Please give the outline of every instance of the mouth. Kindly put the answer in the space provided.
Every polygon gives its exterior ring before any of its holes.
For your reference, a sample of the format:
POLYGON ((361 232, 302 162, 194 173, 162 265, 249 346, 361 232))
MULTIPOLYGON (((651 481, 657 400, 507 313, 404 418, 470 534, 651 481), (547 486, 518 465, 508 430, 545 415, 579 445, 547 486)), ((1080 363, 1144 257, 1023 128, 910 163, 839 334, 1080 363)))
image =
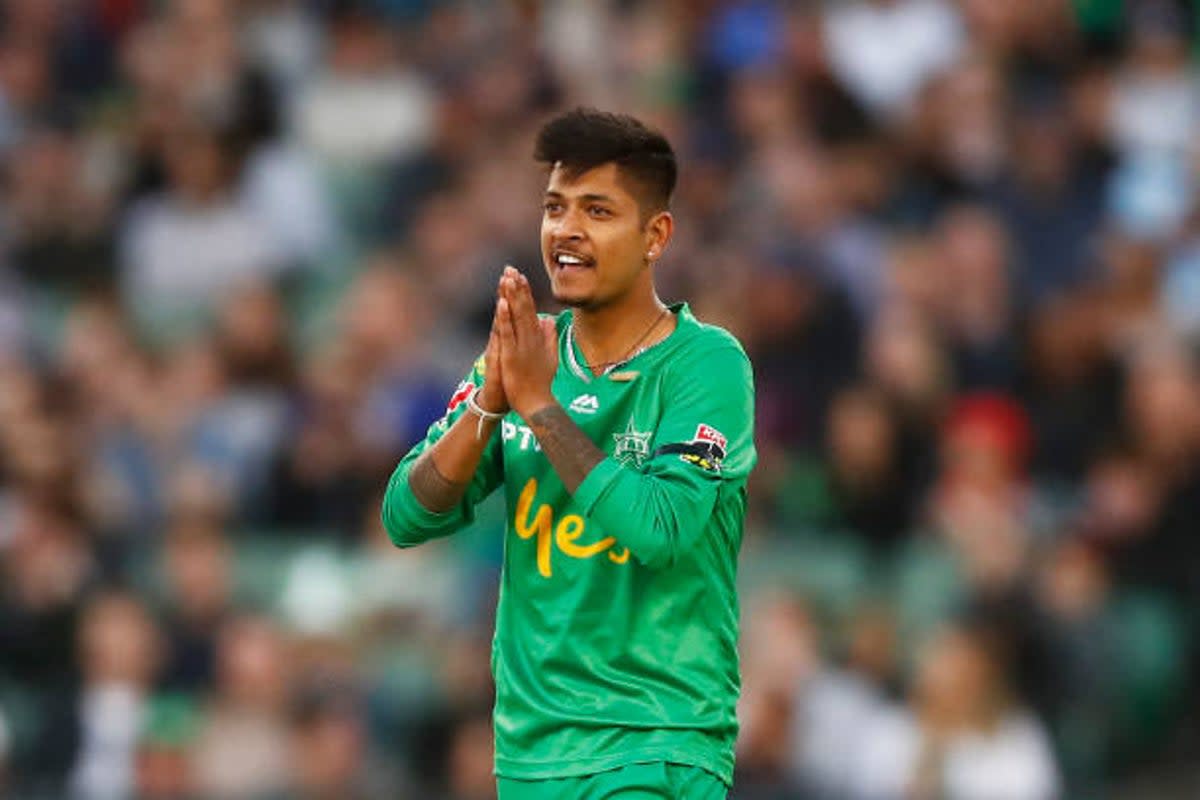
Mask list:
POLYGON ((564 250, 554 250, 551 255, 551 261, 557 269, 565 271, 588 269, 594 268, 595 264, 595 260, 589 256, 564 250))

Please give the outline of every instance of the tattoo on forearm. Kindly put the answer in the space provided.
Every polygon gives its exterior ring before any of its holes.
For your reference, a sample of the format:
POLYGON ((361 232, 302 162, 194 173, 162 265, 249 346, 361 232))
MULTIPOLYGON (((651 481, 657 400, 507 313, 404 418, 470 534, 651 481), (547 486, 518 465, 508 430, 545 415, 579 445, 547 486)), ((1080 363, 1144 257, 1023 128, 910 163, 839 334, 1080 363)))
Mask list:
POLYGON ((427 510, 437 513, 448 511, 456 506, 464 495, 469 483, 452 481, 441 474, 433 460, 431 451, 427 451, 418 457, 409 473, 408 480, 411 491, 416 498, 427 510))
POLYGON ((573 494, 593 468, 604 459, 605 455, 568 416, 561 406, 551 405, 532 414, 527 421, 541 448, 555 469, 568 492, 573 494))

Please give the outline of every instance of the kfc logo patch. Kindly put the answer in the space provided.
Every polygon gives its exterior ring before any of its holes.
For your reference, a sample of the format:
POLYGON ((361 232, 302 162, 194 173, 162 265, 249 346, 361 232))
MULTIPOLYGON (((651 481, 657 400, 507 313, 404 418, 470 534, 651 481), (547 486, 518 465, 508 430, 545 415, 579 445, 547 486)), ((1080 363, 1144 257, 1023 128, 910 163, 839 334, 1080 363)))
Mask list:
POLYGON ((710 472, 720 472, 723 460, 726 455, 727 439, 720 431, 706 424, 700 424, 692 440, 684 443, 673 443, 661 446, 656 450, 654 455, 665 454, 678 454, 681 460, 710 472))
POLYGON ((699 424, 693 441, 699 443, 709 443, 714 445, 720 450, 722 457, 727 449, 727 440, 725 436, 716 429, 706 424, 699 424))

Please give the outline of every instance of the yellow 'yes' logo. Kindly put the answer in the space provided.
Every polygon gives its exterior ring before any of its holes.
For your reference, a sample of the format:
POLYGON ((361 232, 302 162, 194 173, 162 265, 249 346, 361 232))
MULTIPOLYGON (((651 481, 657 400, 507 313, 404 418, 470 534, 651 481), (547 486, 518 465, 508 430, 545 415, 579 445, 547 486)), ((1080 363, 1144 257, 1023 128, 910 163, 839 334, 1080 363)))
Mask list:
POLYGON ((580 544, 586 525, 585 520, 578 514, 567 514, 554 526, 553 511, 548 504, 542 504, 530 520, 530 516, 537 489, 537 479, 530 478, 519 496, 515 511, 514 524, 517 535, 522 539, 536 538, 536 558, 539 573, 544 577, 552 577, 552 544, 566 556, 578 559, 588 559, 607 551, 608 560, 621 565, 628 561, 630 554, 628 548, 621 548, 619 552, 613 548, 617 541, 611 535, 591 544, 580 544))

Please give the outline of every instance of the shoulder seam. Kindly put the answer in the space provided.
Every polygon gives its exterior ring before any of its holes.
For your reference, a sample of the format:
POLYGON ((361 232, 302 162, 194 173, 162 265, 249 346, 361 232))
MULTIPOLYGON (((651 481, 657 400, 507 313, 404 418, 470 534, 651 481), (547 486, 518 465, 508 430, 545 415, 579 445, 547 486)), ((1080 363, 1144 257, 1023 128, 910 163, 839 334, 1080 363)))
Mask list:
POLYGON ((737 355, 749 362, 749 357, 744 349, 736 339, 723 341, 697 342, 695 347, 689 355, 694 356, 703 356, 718 353, 728 352, 737 355))
POLYGON ((720 326, 695 320, 697 324, 696 335, 692 337, 706 344, 723 344, 744 352, 744 347, 738 338, 728 330, 720 326))

